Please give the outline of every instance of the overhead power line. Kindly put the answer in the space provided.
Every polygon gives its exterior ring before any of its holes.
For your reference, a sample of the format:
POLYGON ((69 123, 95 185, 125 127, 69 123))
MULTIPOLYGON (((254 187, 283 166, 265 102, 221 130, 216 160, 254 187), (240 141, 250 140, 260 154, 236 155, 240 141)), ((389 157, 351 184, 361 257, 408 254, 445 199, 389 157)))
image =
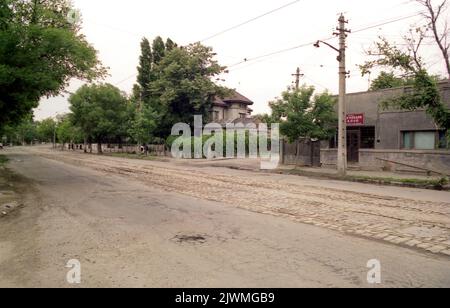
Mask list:
MULTIPOLYGON (((301 1, 302 0, 296 0, 282 6, 267 12, 263 14, 246 21, 232 27, 228 28, 208 37, 201 40, 198 42, 204 42, 211 39, 231 31, 250 23, 262 18, 286 8, 291 6, 301 1)), ((136 76, 137 76, 137 73, 134 73, 134 74, 122 80, 115 84, 116 86, 121 84, 127 81, 136 76)), ((109 26, 107 26, 112 29, 114 28, 109 26)), ((115 30, 121 30, 116 28, 115 30)))
POLYGON ((352 31, 352 33, 356 33, 361 32, 375 28, 380 27, 385 25, 394 23, 405 20, 415 17, 420 16, 425 11, 421 11, 417 13, 416 13, 413 15, 411 15, 399 18, 385 22, 384 22, 370 26, 365 27, 354 31, 352 31))
MULTIPOLYGON (((295 50, 301 48, 307 47, 313 45, 317 40, 310 42, 302 44, 288 48, 272 52, 251 58, 245 58, 241 61, 226 67, 232 68, 240 65, 246 63, 251 62, 265 58, 271 57, 280 54, 295 50)), ((410 15, 395 19, 382 22, 372 25, 368 26, 364 26, 352 32, 352 33, 356 33, 366 31, 375 28, 390 24, 409 19, 415 17, 419 16, 424 12, 422 11, 418 12, 413 15, 410 15)), ((333 36, 327 38, 321 40, 323 41, 328 41, 334 38, 333 36)))
MULTIPOLYGON (((250 58, 244 58, 243 60, 231 65, 227 66, 229 69, 246 63, 253 62, 247 66, 250 66, 257 63, 263 62, 265 58, 273 57, 277 55, 313 45, 317 41, 312 41, 310 42, 287 48, 265 54, 258 56, 250 58)), ((357 33, 369 30, 375 28, 384 26, 390 24, 409 19, 415 17, 419 16, 425 11, 420 11, 420 12, 410 15, 393 19, 362 27, 356 30, 352 31, 352 33, 357 33)), ((254 18, 238 25, 227 29, 209 37, 201 41, 201 42, 205 41, 242 26, 256 20, 294 4, 302 0, 298 0, 287 4, 281 7, 254 18)), ((122 83, 127 81, 137 75, 137 72, 127 78, 115 84, 116 85, 122 84, 122 83)), ((333 36, 327 38, 321 40, 323 41, 328 41, 334 38, 333 36)))
POLYGON ((114 84, 116 86, 117 86, 131 79, 132 78, 137 76, 139 74, 137 73, 133 73, 133 74, 126 78, 114 84))
POLYGON ((198 42, 203 42, 211 39, 231 31, 262 18, 269 15, 274 13, 291 6, 301 1, 302 0, 296 0, 294 1, 286 4, 282 6, 277 8, 258 16, 243 22, 239 24, 226 29, 219 32, 203 39, 198 42))

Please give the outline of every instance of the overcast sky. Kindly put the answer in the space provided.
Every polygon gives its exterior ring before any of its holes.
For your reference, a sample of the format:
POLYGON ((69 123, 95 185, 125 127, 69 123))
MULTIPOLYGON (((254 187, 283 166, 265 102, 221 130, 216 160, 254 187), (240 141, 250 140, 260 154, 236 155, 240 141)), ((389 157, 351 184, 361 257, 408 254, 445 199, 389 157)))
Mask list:
MULTIPOLYGON (((152 40, 155 36, 169 37, 180 45, 198 41, 293 1, 289 0, 160 0, 73 0, 75 7, 81 11, 83 22, 83 32, 89 41, 99 52, 99 56, 104 65, 110 67, 110 76, 106 81, 129 93, 136 80, 135 76, 140 52, 140 41, 144 36, 152 40)), ((358 0, 302 0, 295 4, 203 43, 213 47, 221 64, 230 66, 242 61, 317 40, 330 37, 337 25, 338 14, 343 12, 349 21, 348 28, 356 30, 418 13, 423 9, 412 1, 394 0, 363 1, 358 0)), ((310 45, 305 47, 231 67, 224 85, 237 90, 255 102, 255 114, 269 111, 268 102, 280 94, 295 79, 291 76, 299 66, 305 75, 301 82, 316 86, 318 91, 328 90, 337 94, 338 79, 336 53, 327 47, 317 49, 310 45)), ((368 87, 368 77, 362 77, 356 66, 368 59, 363 52, 382 34, 394 42, 404 43, 401 38, 412 24, 424 24, 420 16, 349 35, 347 55, 351 77, 348 81, 348 92, 365 91, 368 87)), ((67 98, 62 96, 43 100, 35 112, 37 120, 68 112, 67 98)), ((426 62, 433 73, 444 73, 443 60, 434 44, 426 44, 423 49, 426 62)), ((75 91, 82 83, 74 81, 67 90, 75 91)), ((337 38, 329 42, 337 46, 337 38)))

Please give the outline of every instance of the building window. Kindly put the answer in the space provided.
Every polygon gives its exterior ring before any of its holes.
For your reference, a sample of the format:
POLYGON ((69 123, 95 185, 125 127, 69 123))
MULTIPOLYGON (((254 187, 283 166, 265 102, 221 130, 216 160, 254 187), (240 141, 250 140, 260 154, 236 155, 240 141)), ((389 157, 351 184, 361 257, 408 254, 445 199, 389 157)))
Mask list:
POLYGON ((244 113, 240 113, 240 117, 241 119, 245 119, 246 118, 246 114, 244 113))
POLYGON ((433 150, 439 148, 437 132, 435 131, 411 131, 407 132, 402 132, 402 148, 405 149, 428 150, 433 150))
POLYGON ((219 117, 219 113, 220 115, 219 111, 214 111, 214 121, 216 121, 220 120, 219 117))

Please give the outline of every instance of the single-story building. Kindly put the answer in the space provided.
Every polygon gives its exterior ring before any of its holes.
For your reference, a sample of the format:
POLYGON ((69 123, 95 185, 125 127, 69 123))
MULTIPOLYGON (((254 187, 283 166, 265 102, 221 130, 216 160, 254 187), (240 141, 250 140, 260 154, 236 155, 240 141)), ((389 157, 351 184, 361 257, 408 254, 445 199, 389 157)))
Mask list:
MULTIPOLYGON (((375 91, 355 93, 346 95, 347 119, 347 143, 348 159, 350 166, 367 170, 416 171, 423 169, 450 172, 450 150, 446 148, 446 131, 436 125, 431 116, 424 110, 411 111, 390 109, 386 110, 381 107, 381 103, 385 100, 412 91, 412 87, 402 87, 375 91)), ((337 136, 328 143, 324 143, 321 150, 321 162, 323 166, 335 166, 337 158, 337 136)), ((440 90, 443 102, 450 108, 450 80, 439 82, 440 90)))

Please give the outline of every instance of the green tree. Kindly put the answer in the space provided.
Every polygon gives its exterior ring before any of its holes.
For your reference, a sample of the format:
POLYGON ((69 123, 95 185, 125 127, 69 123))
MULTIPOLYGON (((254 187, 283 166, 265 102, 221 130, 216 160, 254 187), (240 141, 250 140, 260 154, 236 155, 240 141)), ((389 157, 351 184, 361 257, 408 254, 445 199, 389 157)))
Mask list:
POLYGON ((166 138, 170 133, 173 125, 180 122, 185 123, 193 123, 193 115, 203 115, 206 121, 208 118, 215 96, 228 94, 228 90, 215 84, 212 80, 225 71, 225 67, 220 66, 214 58, 215 55, 210 48, 197 43, 183 48, 176 47, 166 54, 159 64, 155 66, 156 78, 152 85, 153 100, 157 102, 155 109, 161 119, 156 136, 166 138))
POLYGON ((129 135, 140 145, 152 142, 153 134, 157 126, 158 121, 157 117, 157 113, 149 106, 145 105, 140 109, 135 111, 131 120, 130 127, 128 131, 129 135))
POLYGON ((16 142, 21 144, 23 145, 27 144, 31 144, 35 141, 37 140, 36 124, 34 123, 32 115, 27 115, 15 128, 15 130, 17 134, 17 138, 16 142))
POLYGON ((48 118, 36 123, 37 125, 37 134, 40 141, 47 142, 52 142, 54 138, 55 131, 57 123, 56 122, 53 118, 48 118))
POLYGON ((0 138, 2 143, 6 144, 10 143, 14 144, 16 141, 17 131, 16 133, 15 127, 14 127, 10 125, 2 125, 4 126, 0 127, 0 138))
MULTIPOLYGON (((148 39, 144 38, 141 43, 141 54, 139 61, 137 80, 137 84, 133 88, 131 99, 138 109, 142 109, 144 105, 148 105, 157 112, 161 111, 156 94, 152 93, 152 83, 158 78, 157 65, 164 57, 166 53, 166 46, 162 38, 159 36, 153 40, 152 47, 148 39)), ((171 39, 167 39, 168 52, 177 46, 171 39)))
POLYGON ((147 102, 150 96, 150 84, 152 80, 152 73, 153 59, 151 47, 148 39, 144 38, 141 43, 141 55, 139 61, 137 81, 138 85, 136 85, 137 88, 133 90, 140 93, 137 99, 141 102, 147 102))
MULTIPOLYGON (((281 134, 287 137, 291 143, 298 141, 300 138, 325 140, 330 138, 335 135, 337 123, 337 116, 335 110, 336 99, 326 92, 314 96, 315 88, 311 86, 303 86, 298 89, 294 88, 290 88, 282 94, 280 98, 270 103, 273 113, 273 120, 279 121, 281 134)), ((297 151, 297 163, 299 158, 299 151, 297 151)))
POLYGON ((165 45, 166 47, 166 51, 169 52, 175 48, 176 46, 177 48, 177 44, 169 38, 168 38, 165 45))
POLYGON ((153 63, 156 64, 160 63, 161 61, 164 57, 166 53, 166 47, 163 39, 159 36, 154 39, 152 46, 153 59, 153 63))
POLYGON ((73 77, 83 80, 92 80, 105 74, 105 70, 99 63, 96 50, 88 43, 83 35, 79 33, 80 23, 70 23, 67 18, 67 13, 73 9, 69 1, 63 0, 29 1, 25 0, 3 0, 0 4, 0 126, 9 122, 16 123, 37 106, 41 97, 46 96, 58 95, 73 77))
POLYGON ((71 113, 62 117, 59 122, 56 129, 57 137, 60 144, 61 142, 61 149, 64 150, 66 143, 79 143, 82 139, 82 133, 79 127, 74 126, 72 117, 71 113))
POLYGON ((412 85, 413 84, 413 80, 409 79, 407 79, 395 76, 394 72, 389 73, 382 71, 379 76, 371 82, 370 91, 374 91, 379 90, 392 88, 412 85))
POLYGON ((118 139, 126 135, 127 114, 127 99, 123 93, 117 88, 109 84, 101 84, 99 85, 85 85, 69 98, 71 107, 73 123, 80 128, 84 138, 95 141, 98 145, 99 153, 102 154, 101 147, 102 143, 106 140, 118 139))

